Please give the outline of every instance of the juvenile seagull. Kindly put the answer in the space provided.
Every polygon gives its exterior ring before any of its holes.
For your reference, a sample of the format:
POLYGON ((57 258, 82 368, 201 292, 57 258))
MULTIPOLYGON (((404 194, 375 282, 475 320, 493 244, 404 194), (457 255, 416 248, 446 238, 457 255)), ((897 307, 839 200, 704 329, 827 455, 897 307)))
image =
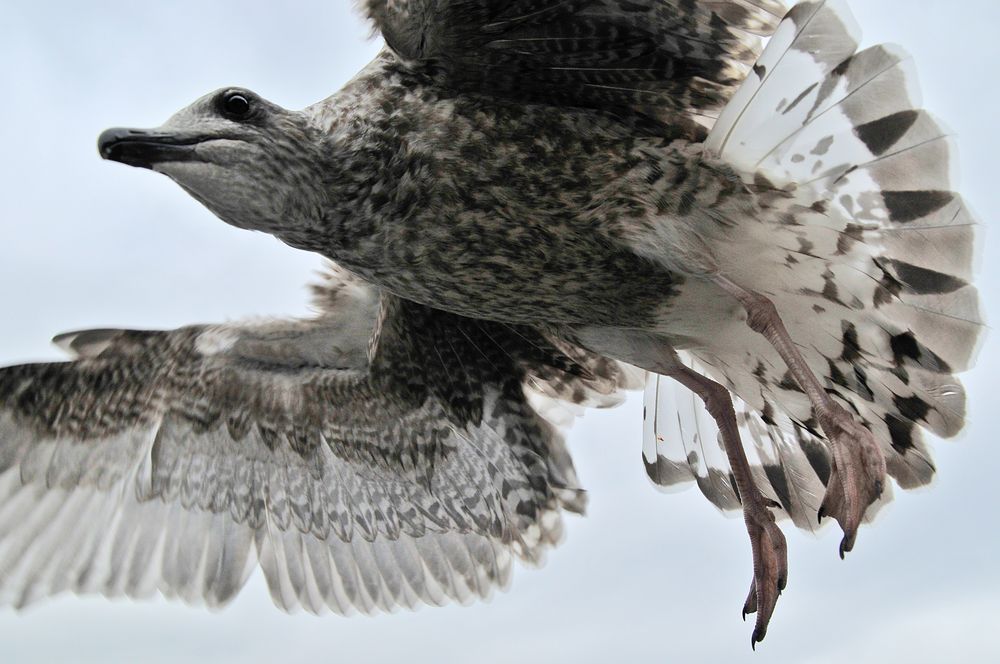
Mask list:
POLYGON ((513 558, 536 564, 562 534, 562 511, 581 512, 586 502, 560 434, 534 407, 550 409, 560 400, 589 405, 612 405, 634 378, 616 363, 554 341, 530 328, 466 319, 386 295, 337 272, 316 289, 320 315, 313 319, 190 327, 171 331, 93 330, 61 335, 55 341, 78 357, 72 362, 0 368, 0 602, 20 606, 63 591, 144 597, 156 592, 215 607, 230 601, 259 563, 276 604, 286 610, 371 612, 484 597, 509 579, 513 558))
POLYGON ((289 112, 244 89, 226 88, 194 102, 155 131, 109 129, 99 140, 104 157, 165 173, 229 224, 268 232, 296 247, 316 251, 401 299, 472 318, 528 327, 676 380, 704 403, 695 413, 655 376, 650 381, 645 461, 654 481, 665 484, 694 478, 716 505, 742 508, 753 551, 754 575, 744 611, 758 611, 752 642, 762 639, 787 573, 785 542, 769 506, 786 513, 800 526, 831 515, 844 529, 841 554, 852 549, 860 523, 886 494, 886 471, 904 488, 927 483, 934 469, 920 432, 953 436, 964 423, 964 393, 954 374, 970 367, 981 328, 971 274, 974 224, 949 180, 949 147, 942 131, 914 102, 915 85, 902 53, 880 45, 857 53, 858 32, 843 2, 803 2, 779 22, 781 6, 768 0, 369 0, 362 5, 388 47, 343 90, 304 111, 289 112), (740 442, 741 429, 754 440, 753 465, 740 442), (762 54, 752 36, 775 32, 762 54), (721 443, 701 434, 708 417, 721 443))

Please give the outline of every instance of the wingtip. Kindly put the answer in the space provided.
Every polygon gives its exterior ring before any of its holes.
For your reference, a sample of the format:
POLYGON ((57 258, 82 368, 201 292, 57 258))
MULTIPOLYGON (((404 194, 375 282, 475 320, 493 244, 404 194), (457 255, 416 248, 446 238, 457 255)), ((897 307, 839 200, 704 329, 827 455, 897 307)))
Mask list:
POLYGON ((92 329, 90 330, 80 330, 65 332, 57 335, 52 338, 51 342, 68 354, 71 358, 96 357, 109 347, 117 334, 122 331, 114 329, 92 329))
POLYGON ((51 343, 72 357, 77 357, 77 353, 73 348, 73 342, 78 333, 76 332, 66 332, 55 335, 51 339, 51 343))

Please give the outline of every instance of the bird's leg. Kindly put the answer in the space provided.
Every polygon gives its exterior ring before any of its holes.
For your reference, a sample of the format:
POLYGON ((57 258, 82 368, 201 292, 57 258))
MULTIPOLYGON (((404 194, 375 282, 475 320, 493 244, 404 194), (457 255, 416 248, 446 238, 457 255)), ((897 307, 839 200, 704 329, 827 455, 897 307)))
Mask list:
POLYGON ((740 437, 731 396, 725 387, 683 365, 667 339, 635 329, 604 327, 580 327, 567 331, 566 335, 593 351, 634 364, 676 380, 700 397, 718 426, 743 508, 744 519, 751 543, 754 572, 749 594, 743 608, 743 613, 757 613, 751 644, 755 644, 763 639, 779 595, 787 580, 787 548, 785 539, 769 509, 769 502, 755 485, 740 437))
POLYGON ((747 323, 751 329, 765 336, 786 363, 793 377, 811 402, 820 426, 828 438, 832 454, 832 467, 826 494, 819 510, 819 517, 832 516, 838 521, 844 533, 840 546, 840 557, 853 548, 859 526, 866 510, 881 495, 884 485, 886 469, 885 459, 873 435, 827 393, 791 339, 773 303, 763 295, 745 289, 722 277, 716 277, 716 282, 740 302, 748 314, 747 323))
POLYGON ((765 498, 754 483, 750 467, 740 438, 731 397, 726 388, 683 365, 678 361, 675 368, 668 369, 666 373, 699 396, 718 425, 743 508, 744 519, 751 543, 753 562, 753 577, 749 593, 743 608, 743 615, 756 612, 757 616, 751 642, 752 647, 763 639, 778 597, 785 586, 787 578, 787 549, 785 539, 768 507, 771 501, 765 498))

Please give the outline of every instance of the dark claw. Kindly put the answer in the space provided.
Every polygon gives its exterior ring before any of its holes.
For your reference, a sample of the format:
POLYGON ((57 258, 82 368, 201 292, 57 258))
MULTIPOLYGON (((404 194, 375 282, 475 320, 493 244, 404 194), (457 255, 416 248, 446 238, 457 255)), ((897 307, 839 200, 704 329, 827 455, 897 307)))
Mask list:
POLYGON ((846 532, 840 543, 840 558, 845 559, 845 553, 852 551, 856 535, 856 531, 852 530, 853 531, 846 532))
POLYGON ((754 632, 751 638, 751 644, 752 650, 756 651, 755 650, 756 643, 762 642, 766 634, 766 628, 762 629, 754 629, 754 632))
POLYGON ((826 515, 825 506, 821 506, 818 512, 817 517, 817 523, 822 526, 822 521, 823 519, 826 515))
POLYGON ((751 585, 750 591, 742 609, 742 614, 744 622, 747 615, 757 613, 756 581, 754 580, 751 585))
POLYGON ((839 552, 841 560, 845 559, 845 554, 853 549, 853 537, 849 534, 845 534, 841 541, 839 548, 839 552))

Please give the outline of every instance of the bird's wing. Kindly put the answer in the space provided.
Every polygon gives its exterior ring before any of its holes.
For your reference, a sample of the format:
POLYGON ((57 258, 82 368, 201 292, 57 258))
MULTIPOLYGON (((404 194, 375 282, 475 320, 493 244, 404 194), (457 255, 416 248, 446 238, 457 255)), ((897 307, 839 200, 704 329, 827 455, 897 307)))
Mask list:
POLYGON ((464 319, 385 296, 380 307, 363 285, 334 280, 317 289, 323 314, 314 320, 184 328, 168 332, 104 330, 64 335, 58 341, 78 356, 71 362, 0 368, 0 602, 19 605, 63 591, 139 597, 157 592, 216 607, 230 600, 260 564, 276 604, 287 610, 366 612, 480 598, 507 581, 514 556, 532 562, 560 538, 562 509, 583 510, 570 458, 557 432, 527 404, 524 387, 532 371, 592 380, 590 372, 530 330, 464 319))
MULTIPOLYGON (((517 362, 524 375, 524 389, 534 409, 557 428, 566 428, 588 408, 613 408, 624 401, 628 392, 644 389, 645 372, 634 367, 585 349, 552 332, 497 323, 484 323, 478 327, 481 334, 495 336, 496 340, 517 349, 517 362)), ((322 280, 313 286, 313 305, 320 315, 316 325, 330 337, 341 339, 340 345, 347 349, 346 341, 352 339, 357 342, 352 350, 356 354, 362 352, 361 339, 366 344, 377 317, 379 297, 378 289, 332 262, 328 262, 322 280), (341 328, 351 325, 350 332, 341 328)))
POLYGON ((669 123, 692 114, 714 116, 735 91, 760 52, 760 35, 770 35, 785 12, 782 0, 365 0, 361 6, 391 48, 406 62, 432 76, 439 84, 459 91, 480 93, 523 101, 604 109, 632 116, 638 114, 669 123))

